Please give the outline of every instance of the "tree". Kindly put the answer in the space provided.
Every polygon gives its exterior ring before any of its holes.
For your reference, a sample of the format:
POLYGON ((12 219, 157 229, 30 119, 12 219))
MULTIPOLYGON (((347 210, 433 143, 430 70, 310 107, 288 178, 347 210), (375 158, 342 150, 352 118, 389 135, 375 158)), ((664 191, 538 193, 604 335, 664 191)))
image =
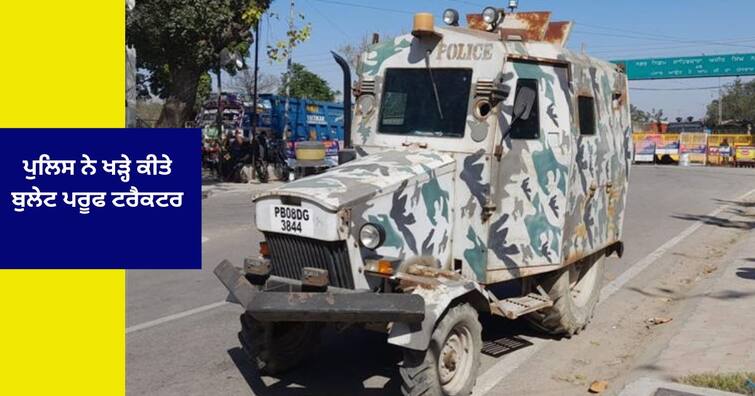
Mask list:
POLYGON ((668 117, 664 116, 664 113, 663 109, 658 109, 657 111, 654 107, 649 114, 650 116, 650 120, 657 126, 657 130, 658 132, 662 132, 663 131, 662 126, 663 123, 667 121, 668 117))
MULTIPOLYGON (((127 44, 135 47, 137 51, 137 67, 148 70, 150 87, 153 94, 166 100, 157 125, 161 127, 180 127, 193 116, 200 80, 208 71, 219 71, 219 53, 224 49, 243 55, 247 53, 253 40, 250 29, 257 24, 261 16, 273 0, 139 0, 132 11, 128 13, 126 30, 127 44)), ((229 73, 233 73, 235 69, 228 68, 229 73)))
POLYGON ((650 121, 650 114, 644 111, 633 105, 630 105, 631 112, 631 116, 633 127, 633 129, 638 130, 646 130, 650 121))
MULTIPOLYGON (((290 81, 290 93, 291 97, 304 98, 326 101, 334 101, 337 92, 332 90, 324 79, 308 70, 302 64, 293 63, 290 81)), ((285 72, 282 77, 282 83, 279 89, 279 95, 285 95, 287 86, 285 72)))
POLYGON ((209 97, 212 91, 212 79, 209 73, 205 73, 200 76, 196 91, 196 100, 194 106, 193 105, 194 112, 199 112, 201 109, 203 104, 209 97))
MULTIPOLYGON (((230 85, 233 90, 244 92, 246 94, 251 98, 254 96, 254 74, 253 70, 247 69, 243 69, 232 79, 230 85)), ((278 78, 272 75, 260 73, 258 77, 258 94, 269 93, 275 92, 278 85, 278 78)))
MULTIPOLYGON (((364 34, 358 41, 341 45, 338 49, 338 53, 346 59, 353 73, 357 73, 360 57, 372 44, 374 34, 364 34)), ((379 36, 381 41, 395 40, 395 36, 389 35, 382 36, 379 36)))
MULTIPOLYGON (((723 88, 722 97, 722 120, 745 121, 751 121, 755 120, 755 79, 745 83, 740 79, 736 79, 733 83, 728 85, 723 88)), ((715 99, 707 106, 706 123, 709 127, 713 127, 718 124, 719 116, 719 100, 715 99)))

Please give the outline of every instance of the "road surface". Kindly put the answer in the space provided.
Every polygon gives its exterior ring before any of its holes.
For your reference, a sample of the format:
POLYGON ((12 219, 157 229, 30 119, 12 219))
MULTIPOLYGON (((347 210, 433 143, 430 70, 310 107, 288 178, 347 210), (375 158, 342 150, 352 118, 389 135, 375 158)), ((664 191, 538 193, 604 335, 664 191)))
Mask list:
MULTIPOLYGON (((244 256, 255 256, 261 236, 253 227, 251 191, 261 186, 220 189, 203 201, 203 271, 129 271, 127 275, 127 394, 134 395, 372 395, 397 394, 399 383, 396 365, 401 359, 400 350, 385 343, 385 336, 355 329, 336 334, 332 331, 326 332, 319 356, 300 369, 279 378, 265 377, 258 379, 240 349, 236 336, 239 326, 240 307, 222 302, 228 294, 212 273, 214 266, 224 258, 240 264, 244 256)), ((622 259, 610 258, 607 264, 604 284, 617 286, 603 304, 619 300, 625 281, 653 269, 653 259, 671 245, 705 241, 705 230, 693 226, 711 220, 705 216, 755 188, 755 172, 751 169, 690 168, 655 166, 637 166, 633 168, 625 227, 625 254, 622 259), (631 271, 632 265, 636 265, 646 271, 631 271)), ((557 394, 567 394, 559 384, 563 379, 558 376, 559 364, 574 365, 570 357, 579 355, 569 345, 578 341, 582 335, 567 341, 550 340, 531 332, 521 323, 496 319, 487 321, 486 338, 521 336, 533 345, 498 358, 484 356, 476 394, 534 395, 529 383, 548 381, 557 394), (553 373, 544 366, 530 367, 534 361, 551 361, 553 373), (562 362, 543 358, 560 355, 562 362)), ((565 380, 566 384, 584 392, 578 378, 565 380)), ((612 312, 602 314, 610 319, 612 312)))

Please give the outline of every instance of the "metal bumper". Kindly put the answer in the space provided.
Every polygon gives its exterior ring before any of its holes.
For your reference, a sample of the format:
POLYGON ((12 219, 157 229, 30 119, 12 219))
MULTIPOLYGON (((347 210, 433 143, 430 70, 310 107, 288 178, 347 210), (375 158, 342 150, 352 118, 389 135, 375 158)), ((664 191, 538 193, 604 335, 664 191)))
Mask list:
POLYGON ((351 290, 330 288, 325 292, 301 292, 301 282, 271 276, 264 286, 255 286, 248 281, 239 269, 225 259, 215 268, 214 273, 226 287, 239 304, 258 321, 362 322, 390 322, 421 323, 425 315, 425 304, 421 296, 406 294, 383 294, 368 292, 355 292, 351 290))

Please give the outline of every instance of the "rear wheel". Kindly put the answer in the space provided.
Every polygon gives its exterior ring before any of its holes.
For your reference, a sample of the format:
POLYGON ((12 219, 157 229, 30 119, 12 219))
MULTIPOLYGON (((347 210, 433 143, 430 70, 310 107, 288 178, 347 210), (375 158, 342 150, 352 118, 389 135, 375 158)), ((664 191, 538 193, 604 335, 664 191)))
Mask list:
MULTIPOLYGON (((527 319, 533 327, 553 335, 569 337, 583 330, 591 319, 598 301, 602 282, 604 267, 604 253, 598 253, 555 272, 533 278, 547 293, 554 302, 553 306, 533 313, 527 316, 527 319)), ((534 291, 535 283, 530 281, 528 286, 529 291, 534 291)))
POLYGON ((404 360, 399 369, 402 380, 402 391, 405 396, 451 396, 470 395, 475 384, 481 359, 481 350, 482 346, 481 329, 476 310, 468 304, 461 304, 451 308, 439 323, 433 333, 429 348, 425 351, 404 350, 404 360))
POLYGON ((284 322, 270 323, 257 321, 250 315, 245 313, 240 316, 242 328, 238 335, 243 349, 251 360, 262 373, 269 374, 278 374, 289 370, 299 365, 313 353, 319 343, 321 324, 309 322, 284 322))

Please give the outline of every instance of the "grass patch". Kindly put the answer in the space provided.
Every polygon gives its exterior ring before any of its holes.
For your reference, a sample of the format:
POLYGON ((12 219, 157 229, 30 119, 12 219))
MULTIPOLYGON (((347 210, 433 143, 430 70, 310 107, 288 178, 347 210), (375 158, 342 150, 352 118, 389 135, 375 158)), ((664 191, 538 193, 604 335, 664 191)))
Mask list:
POLYGON ((748 380, 755 382, 755 372, 739 372, 737 373, 718 374, 712 373, 695 374, 679 378, 677 382, 693 386, 715 389, 730 392, 749 395, 753 391, 752 387, 748 389, 748 380))

